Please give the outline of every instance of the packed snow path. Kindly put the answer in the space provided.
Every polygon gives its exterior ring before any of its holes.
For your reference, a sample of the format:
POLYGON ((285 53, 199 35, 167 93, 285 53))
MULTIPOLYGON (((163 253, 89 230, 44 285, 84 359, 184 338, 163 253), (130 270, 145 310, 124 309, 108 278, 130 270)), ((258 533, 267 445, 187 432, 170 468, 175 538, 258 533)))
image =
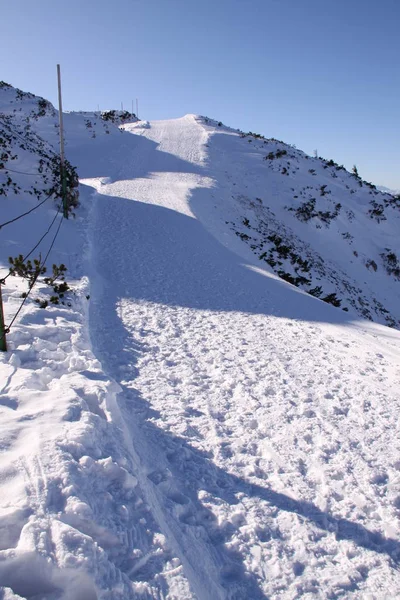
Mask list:
POLYGON ((133 581, 150 580, 163 571, 166 584, 159 597, 202 600, 276 598, 396 597, 400 594, 399 561, 400 462, 398 430, 399 334, 378 326, 356 326, 346 314, 309 297, 258 268, 251 258, 234 254, 235 240, 225 240, 213 216, 222 177, 208 162, 208 147, 218 135, 190 114, 182 119, 124 126, 136 139, 102 165, 103 171, 88 173, 85 183, 96 188, 91 215, 91 281, 90 332, 94 350, 108 376, 117 381, 121 389, 111 413, 124 434, 124 448, 154 527, 165 540, 164 554, 135 555, 135 548, 141 548, 141 522, 134 510, 130 515, 133 554, 115 562, 133 581), (168 571, 161 565, 168 559, 174 567, 168 571))

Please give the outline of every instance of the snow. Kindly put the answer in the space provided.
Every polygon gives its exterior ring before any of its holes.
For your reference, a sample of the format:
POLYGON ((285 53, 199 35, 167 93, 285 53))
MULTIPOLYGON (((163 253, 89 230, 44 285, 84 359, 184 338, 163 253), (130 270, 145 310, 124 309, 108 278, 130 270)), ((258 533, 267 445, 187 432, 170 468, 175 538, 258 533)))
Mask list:
MULTIPOLYGON (((81 179, 81 205, 75 218, 64 222, 48 263, 65 261, 72 289, 67 304, 41 309, 29 299, 8 337, 9 351, 1 357, 0 496, 0 597, 54 600, 168 599, 347 598, 394 598, 400 594, 398 567, 400 558, 399 363, 400 337, 398 330, 362 320, 351 303, 347 312, 332 307, 277 277, 270 266, 260 260, 236 226, 248 218, 254 239, 270 209, 269 227, 278 220, 282 229, 331 263, 323 284, 343 269, 347 279, 359 283, 370 272, 349 265, 346 242, 335 245, 334 225, 323 230, 300 222, 280 205, 284 186, 263 159, 263 141, 243 138, 237 132, 195 115, 167 121, 126 123, 120 126, 85 125, 86 114, 66 114, 68 159, 77 166, 81 179), (328 260, 321 233, 336 251, 328 260)), ((54 216, 54 207, 46 205, 2 232, 1 264, 7 272, 7 255, 29 249, 54 216)), ((397 216, 383 227, 363 214, 362 206, 351 234, 367 256, 376 257, 398 225, 397 216)), ((397 282, 379 271, 379 285, 371 275, 362 292, 370 303, 374 294, 396 311, 397 282)), ((19 305, 24 283, 11 277, 3 288, 7 324, 19 305)), ((37 124, 39 135, 55 147, 50 114, 37 124)), ((20 198, 9 196, 4 200, 5 218, 23 210, 20 198)), ((27 153, 24 164, 35 170, 34 158, 27 153)), ((40 282, 36 295, 46 297, 46 286, 40 282)), ((323 186, 323 172, 314 178, 323 186)))

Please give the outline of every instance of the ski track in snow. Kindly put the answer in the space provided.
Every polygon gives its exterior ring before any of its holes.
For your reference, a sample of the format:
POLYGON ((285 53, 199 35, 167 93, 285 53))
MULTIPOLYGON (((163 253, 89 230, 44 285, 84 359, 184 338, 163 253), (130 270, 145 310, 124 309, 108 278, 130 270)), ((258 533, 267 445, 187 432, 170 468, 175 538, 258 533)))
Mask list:
MULTIPOLYGON (((219 129, 192 115, 170 121, 130 123, 100 139, 96 155, 72 126, 79 117, 66 115, 71 128, 70 151, 82 173, 83 214, 76 224, 66 223, 54 260, 67 260, 75 290, 74 308, 52 307, 44 312, 29 306, 10 336, 10 354, 2 363, 0 448, 2 455, 0 486, 0 598, 43 600, 238 600, 314 598, 382 599, 399 597, 400 525, 399 396, 399 332, 361 322, 305 294, 263 269, 235 236, 229 237, 221 227, 229 193, 229 132, 225 131, 222 145, 218 140, 219 129), (223 150, 220 160, 208 159, 223 150)), ((6 322, 20 302, 19 283, 6 292, 6 322)), ((89 128, 100 136, 103 126, 89 128)))

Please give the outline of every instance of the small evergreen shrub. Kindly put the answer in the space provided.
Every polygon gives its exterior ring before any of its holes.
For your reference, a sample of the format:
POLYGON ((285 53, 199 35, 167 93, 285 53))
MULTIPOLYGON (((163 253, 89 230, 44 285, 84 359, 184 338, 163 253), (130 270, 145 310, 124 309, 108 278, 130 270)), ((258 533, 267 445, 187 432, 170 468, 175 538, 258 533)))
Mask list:
POLYGON ((365 264, 368 269, 372 268, 376 273, 378 266, 377 265, 375 261, 371 259, 368 259, 365 264))
POLYGON ((265 158, 264 156, 264 160, 273 160, 277 158, 280 158, 286 155, 287 155, 287 151, 283 149, 278 149, 275 153, 271 151, 265 158))
POLYGON ((37 259, 33 259, 33 263, 29 259, 25 262, 22 253, 16 257, 9 257, 8 261, 10 265, 9 271, 10 275, 22 277, 28 281, 29 289, 31 289, 34 285, 39 276, 44 274, 46 271, 46 267, 42 266, 41 262, 41 258, 37 259))
POLYGON ((388 248, 385 248, 386 252, 380 255, 382 259, 387 272, 389 275, 393 275, 396 279, 400 279, 400 264, 399 260, 394 252, 388 248))
POLYGON ((325 223, 329 225, 332 220, 336 218, 339 214, 341 209, 341 204, 337 203, 333 212, 327 211, 320 211, 315 209, 316 203, 316 198, 312 198, 300 205, 297 209, 291 208, 287 209, 290 211, 294 211, 298 219, 303 222, 307 222, 313 218, 318 218, 325 223))
POLYGON ((323 298, 320 299, 325 302, 331 304, 336 307, 340 307, 341 305, 341 300, 340 300, 337 298, 336 293, 331 293, 329 294, 323 298))
MULTIPOLYGON (((79 178, 75 167, 73 167, 69 161, 65 159, 64 164, 64 174, 66 185, 67 205, 69 214, 73 214, 73 210, 79 206, 79 193, 78 189, 79 185, 79 178)), ((61 166, 60 157, 57 155, 51 159, 51 166, 53 179, 56 183, 46 192, 50 195, 51 193, 57 199, 63 200, 63 192, 61 180, 61 166)))
POLYGON ((100 116, 103 121, 109 121, 113 123, 123 123, 133 119, 137 119, 135 113, 131 113, 126 110, 122 111, 114 110, 107 111, 102 111, 100 116))
POLYGON ((322 287, 320 286, 316 286, 308 291, 309 294, 314 296, 315 297, 319 298, 322 294, 322 287))
MULTIPOLYGON (((45 274, 47 270, 42 264, 40 256, 32 261, 28 260, 25 261, 23 255, 15 257, 9 257, 10 266, 9 271, 10 275, 22 277, 28 281, 29 290, 32 289, 39 277, 45 274)), ((65 280, 65 274, 68 269, 62 262, 60 265, 52 264, 52 274, 44 278, 43 282, 53 288, 54 293, 50 298, 50 303, 55 304, 64 303, 63 300, 65 294, 70 288, 68 284, 65 280)), ((34 301, 42 308, 46 308, 49 301, 38 298, 34 301)), ((21 297, 26 297, 28 293, 23 293, 21 297)))
POLYGON ((385 208, 383 204, 380 204, 373 200, 369 203, 372 205, 372 208, 368 210, 368 213, 371 219, 375 219, 378 223, 384 220, 386 220, 386 217, 384 213, 385 208))

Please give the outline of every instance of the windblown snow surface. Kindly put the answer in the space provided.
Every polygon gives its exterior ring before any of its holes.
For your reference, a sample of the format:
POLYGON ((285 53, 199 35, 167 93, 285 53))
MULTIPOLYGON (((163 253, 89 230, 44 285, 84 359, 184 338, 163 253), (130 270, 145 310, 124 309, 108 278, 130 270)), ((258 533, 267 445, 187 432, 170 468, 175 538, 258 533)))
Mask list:
MULTIPOLYGON (((81 176, 81 205, 75 218, 64 221, 48 262, 65 262, 71 287, 68 304, 41 309, 30 297, 8 336, 8 352, 1 355, 0 434, 0 597, 4 599, 83 600, 175 599, 228 600, 343 598, 379 599, 400 597, 400 526, 399 379, 400 333, 395 329, 361 319, 355 299, 347 312, 324 303, 278 277, 252 246, 265 242, 278 218, 281 175, 264 161, 264 141, 242 138, 238 133, 192 114, 176 120, 109 125, 108 133, 96 115, 65 114, 68 157, 81 176)), ((7 274, 7 257, 30 250, 57 212, 46 204, 25 218, 0 230, 2 273, 7 274)), ((310 228, 288 211, 286 226, 272 232, 293 238, 319 236, 318 257, 332 238, 330 229, 310 228)), ((398 221, 393 217, 373 242, 369 231, 363 233, 362 249, 377 261, 386 244, 393 249, 398 221)), ((348 255, 335 251, 312 272, 326 294, 348 255)), ((24 196, 24 175, 13 174, 23 191, 2 198, 2 223, 38 202, 24 196)), ((3 288, 6 323, 15 314, 27 285, 12 276, 3 288)), ((393 314, 398 283, 380 265, 376 297, 393 314)), ((31 124, 56 151, 55 115, 49 114, 31 124)), ((364 266, 347 270, 349 280, 363 270, 353 287, 371 286, 370 270, 364 266)), ((32 157, 20 150, 10 169, 34 172, 32 157)), ((7 88, 7 111, 21 106, 7 88)), ((32 297, 48 297, 47 287, 41 283, 32 297)), ((297 152, 298 162, 315 161, 297 152)), ((364 217, 354 212, 360 232, 364 217)), ((379 225, 365 214, 365 225, 379 225)))

